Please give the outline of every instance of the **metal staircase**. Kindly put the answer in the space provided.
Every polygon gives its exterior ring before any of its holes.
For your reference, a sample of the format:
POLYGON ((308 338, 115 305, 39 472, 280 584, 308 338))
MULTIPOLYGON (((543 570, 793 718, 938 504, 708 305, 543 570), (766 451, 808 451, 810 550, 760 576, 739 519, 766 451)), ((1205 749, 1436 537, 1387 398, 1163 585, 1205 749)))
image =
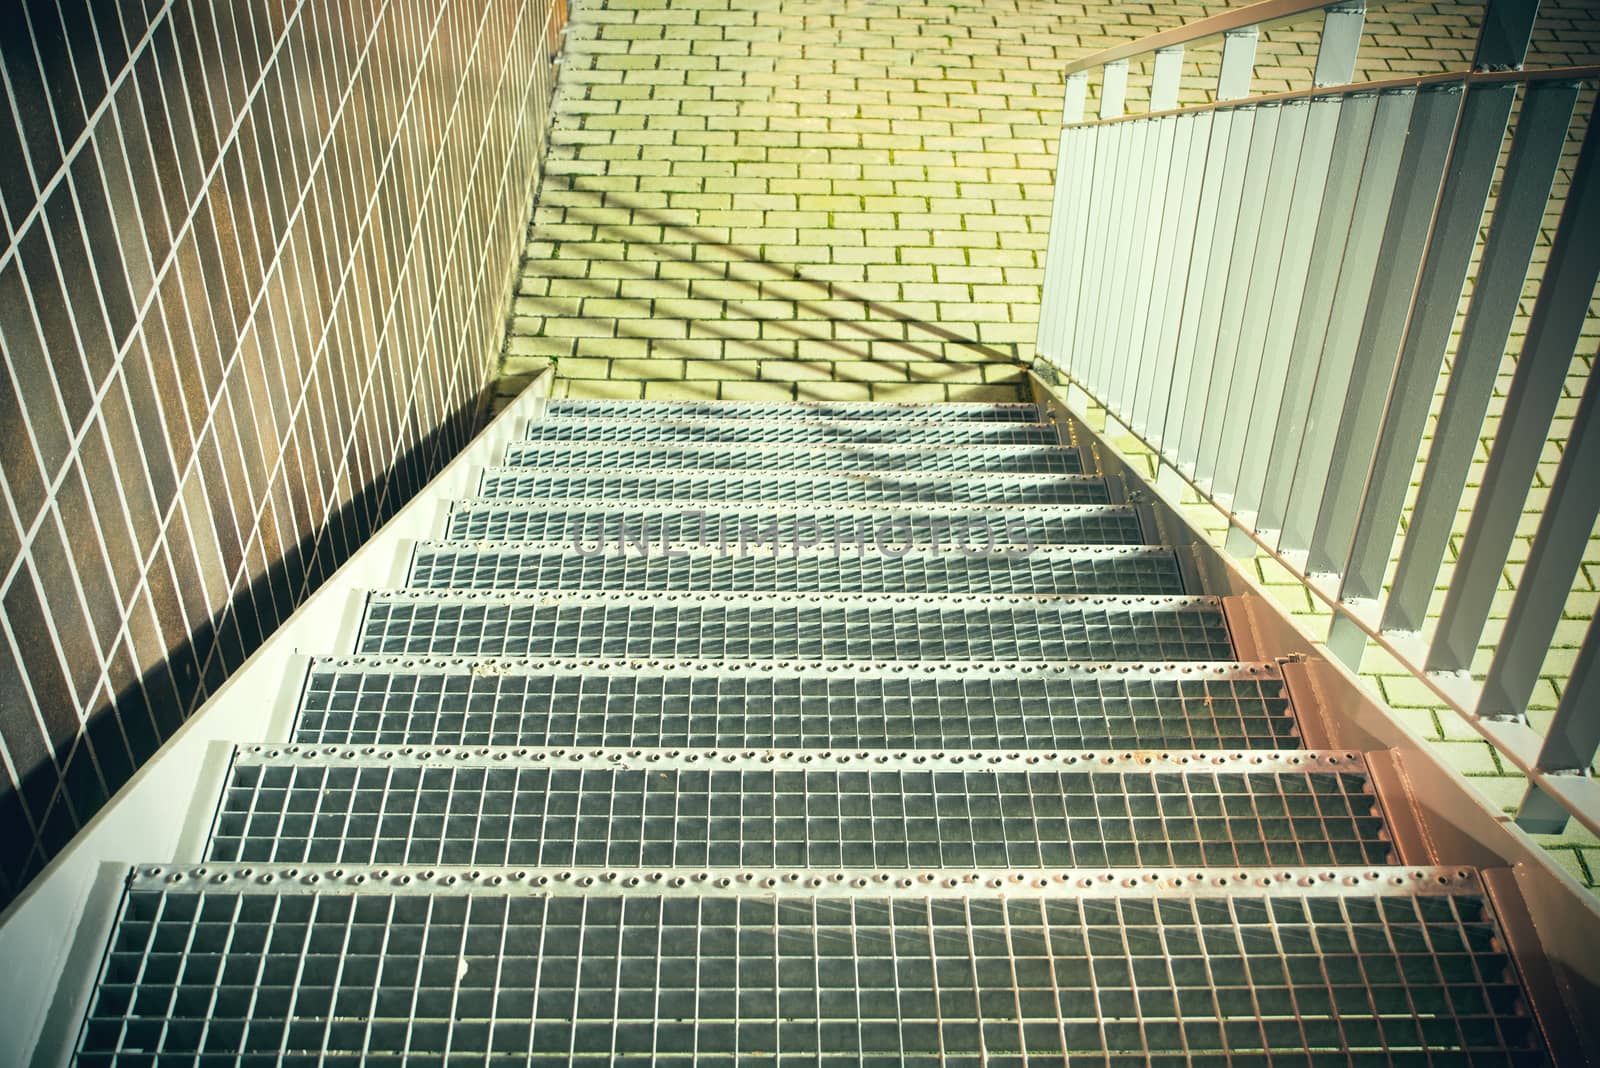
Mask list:
POLYGON ((803 405, 552 401, 437 517, 405 554, 404 587, 361 594, 340 639, 290 671, 291 718, 281 734, 240 736, 189 801, 206 833, 115 877, 115 904, 84 938, 92 991, 69 978, 56 1002, 57 1053, 87 1066, 228 1064, 1531 1065, 1571 1048, 1571 984, 1536 951, 1515 877, 1474 868, 1506 833, 1443 772, 1416 790, 1421 764, 1388 751, 1338 671, 1272 642, 1270 620, 1065 414, 1041 386, 1041 405, 803 405), (1451 803, 1465 842, 1432 825, 1451 803))

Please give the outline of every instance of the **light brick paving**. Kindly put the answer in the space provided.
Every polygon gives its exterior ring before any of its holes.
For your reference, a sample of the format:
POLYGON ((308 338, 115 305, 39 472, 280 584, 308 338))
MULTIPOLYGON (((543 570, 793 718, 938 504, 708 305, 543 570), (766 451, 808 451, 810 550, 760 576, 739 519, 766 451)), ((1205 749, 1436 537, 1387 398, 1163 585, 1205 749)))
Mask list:
MULTIPOLYGON (((843 4, 835 0, 579 0, 573 8, 548 159, 507 339, 500 391, 506 396, 555 359, 558 394, 600 397, 883 400, 1016 399, 1034 345, 1065 63, 1085 53, 1215 13, 1227 3, 1072 3, 1047 0, 936 0, 843 4)), ((1470 25, 1481 3, 1404 1, 1370 6, 1357 74, 1360 81, 1458 68, 1471 56, 1470 25)), ((1364 672, 1401 717, 1505 805, 1521 795, 1489 746, 1441 710, 1405 671, 1370 657, 1364 672)), ((1592 64, 1600 53, 1600 9, 1586 0, 1545 0, 1530 64, 1592 64)), ((1318 36, 1304 20, 1266 28, 1259 46, 1255 90, 1274 91, 1308 87, 1318 36)), ((1599 597, 1600 548, 1574 594, 1532 714, 1541 723, 1560 696, 1558 680, 1599 597)), ((1189 49, 1182 81, 1185 102, 1208 98, 1220 53, 1214 43, 1189 49)), ((1600 844, 1575 832, 1557 841, 1563 863, 1593 885, 1600 874, 1600 844)), ((1258 561, 1267 591, 1318 629, 1316 603, 1292 577, 1273 573, 1258 561)), ((1502 621, 1536 522, 1530 519, 1507 571, 1496 613, 1502 621)), ((1598 339, 1586 335, 1561 414, 1569 420, 1598 339)), ((1129 110, 1138 111, 1148 100, 1149 69, 1135 64, 1129 79, 1129 110)), ((1531 516, 1559 458, 1559 427, 1529 506, 1531 516)), ((1484 431, 1483 459, 1497 423, 1493 414, 1484 431)))

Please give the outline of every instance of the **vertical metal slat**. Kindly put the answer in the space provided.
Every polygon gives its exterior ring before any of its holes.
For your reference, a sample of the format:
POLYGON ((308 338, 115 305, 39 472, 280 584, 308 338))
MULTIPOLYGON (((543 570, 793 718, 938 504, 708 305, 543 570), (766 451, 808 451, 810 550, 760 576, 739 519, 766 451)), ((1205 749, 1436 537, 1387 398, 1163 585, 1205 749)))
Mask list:
POLYGON ((1094 258, 1085 266, 1091 282, 1085 289, 1085 298, 1078 306, 1077 338, 1074 343, 1074 367, 1082 369, 1082 374, 1074 374, 1075 379, 1098 397, 1102 352, 1099 342, 1109 299, 1110 270, 1118 241, 1115 223, 1125 190, 1128 155, 1128 122, 1105 127, 1101 135, 1107 142, 1107 182, 1095 184, 1096 204, 1093 217, 1096 227, 1090 238, 1090 253, 1094 258))
POLYGON ((1128 70, 1128 61, 1124 59, 1108 63, 1102 70, 1102 91, 1100 101, 1099 116, 1102 120, 1119 117, 1124 114, 1127 76, 1128 70))
POLYGON ((1100 170, 1100 143, 1105 133, 1101 128, 1090 126, 1063 131, 1063 141, 1076 160, 1066 209, 1068 225, 1065 242, 1068 260, 1060 276, 1064 287, 1051 293, 1055 306, 1051 330, 1058 356, 1057 365, 1070 372, 1080 358, 1080 353, 1073 347, 1081 310, 1078 298, 1084 284, 1089 256, 1087 245, 1092 200, 1096 187, 1105 179, 1100 170))
POLYGON ((1201 421, 1195 456, 1195 479, 1210 492, 1222 419, 1234 392, 1240 351, 1241 326, 1255 271, 1256 254, 1263 235, 1264 203, 1274 166, 1279 162, 1278 145, 1284 108, 1277 104, 1263 104, 1256 108, 1240 198, 1240 206, 1225 281, 1209 381, 1206 385, 1205 409, 1209 416, 1201 421))
POLYGON ((1133 405, 1142 367, 1149 355, 1143 343, 1144 325, 1150 311, 1155 252, 1160 243, 1161 229, 1167 206, 1163 197, 1172 163, 1172 147, 1175 118, 1151 119, 1141 134, 1148 142, 1136 205, 1143 218, 1135 221, 1142 226, 1142 238, 1133 242, 1125 289, 1127 295, 1126 310, 1117 320, 1113 350, 1116 355, 1109 398, 1119 419, 1131 425, 1133 405))
POLYGON ((1280 529, 1296 456, 1303 439, 1312 386, 1317 377, 1318 361, 1327 334, 1342 251, 1353 226, 1356 200, 1368 144, 1372 139, 1379 98, 1375 92, 1354 92, 1343 97, 1320 209, 1310 247, 1310 261, 1303 288, 1304 298, 1294 322, 1277 421, 1273 429, 1259 491, 1254 491, 1258 532, 1280 529))
POLYGON ((1439 628, 1429 649, 1426 667, 1431 671, 1466 671, 1472 663, 1522 512, 1600 272, 1600 194, 1600 124, 1591 120, 1578 160, 1481 485, 1442 610, 1439 628))
POLYGON ((1233 140, 1232 131, 1241 114, 1235 109, 1214 112, 1211 134, 1206 150, 1193 244, 1181 300, 1181 316, 1176 339, 1167 405, 1160 445, 1169 462, 1182 466, 1186 458, 1181 453, 1182 432, 1193 398, 1190 389, 1206 293, 1210 280, 1207 269, 1217 254, 1216 230, 1233 140))
POLYGON ((1174 206, 1172 225, 1162 222, 1166 238, 1160 242, 1143 347, 1147 354, 1131 424, 1148 442, 1159 443, 1171 374, 1171 345, 1174 337, 1195 228, 1200 184, 1198 173, 1205 157, 1204 146, 1213 116, 1209 111, 1198 115, 1178 116, 1174 133, 1173 166, 1167 183, 1167 203, 1174 206))
POLYGON ((1353 77, 1364 26, 1365 2, 1357 2, 1329 7, 1324 13, 1324 20, 1313 77, 1313 84, 1318 87, 1348 84, 1353 77))
POLYGON ((1231 509, 1254 526, 1276 428, 1292 383, 1298 393, 1293 341, 1308 300, 1317 301, 1321 296, 1308 288, 1308 276, 1313 267, 1314 236, 1323 232, 1321 219, 1329 176, 1334 168, 1333 154, 1337 131, 1345 128, 1347 107, 1344 96, 1314 99, 1307 107, 1306 128, 1295 171, 1280 261, 1268 292, 1261 349, 1263 365, 1271 358, 1273 370, 1257 376, 1246 417, 1227 431, 1240 439, 1231 509))
POLYGON ((1059 339, 1065 295, 1072 291, 1077 250, 1072 245, 1073 224, 1082 207, 1074 193, 1080 183, 1083 165, 1074 152, 1077 130, 1063 127, 1059 136, 1054 190, 1041 295, 1040 315, 1036 346, 1038 354, 1060 365, 1066 359, 1059 339))
POLYGON ((1359 508, 1340 592, 1341 599, 1368 599, 1379 594, 1445 350, 1473 252, 1516 91, 1513 85, 1472 86, 1467 92, 1457 138, 1405 337, 1364 497, 1359 508))
POLYGON ((1304 100, 1287 102, 1281 108, 1265 187, 1261 194, 1258 232, 1248 279, 1243 287, 1236 329, 1236 355, 1228 388, 1213 423, 1215 439, 1209 447, 1202 442, 1202 464, 1209 472, 1211 493, 1219 502, 1230 503, 1239 471, 1240 455, 1262 373, 1266 334, 1276 285, 1284 266, 1284 254, 1290 237, 1288 226, 1298 182, 1296 161, 1302 158, 1309 108, 1304 100))
POLYGON ((1150 100, 1150 112, 1169 111, 1177 106, 1184 46, 1180 44, 1174 47, 1157 50, 1154 56, 1150 100))
POLYGON ((1479 70, 1520 69, 1524 62, 1539 9, 1541 0, 1486 0, 1472 67, 1479 70))
POLYGON ((1600 507, 1600 424, 1596 424, 1600 400, 1600 374, 1588 378, 1526 562, 1501 637, 1497 643, 1476 711, 1481 718, 1523 718, 1586 550, 1600 507))
POLYGON ((1444 173, 1465 95, 1459 84, 1426 88, 1417 96, 1373 278, 1343 406, 1332 442, 1333 447, 1308 548, 1307 571, 1314 574, 1339 570, 1347 558, 1357 512, 1372 462, 1382 415, 1397 369, 1407 321, 1419 283, 1423 257, 1434 227, 1444 173))
POLYGON ((1222 101, 1240 99, 1249 95, 1259 33, 1255 26, 1225 33, 1217 90, 1217 100, 1222 101))
POLYGON ((1144 298, 1137 288, 1136 266, 1138 242, 1133 239, 1139 221, 1148 209, 1151 164, 1156 148, 1156 120, 1143 118, 1126 124, 1125 135, 1130 141, 1129 166, 1124 176, 1121 202, 1117 219, 1114 255, 1109 279, 1110 297, 1106 304, 1098 340, 1100 373, 1097 385, 1100 399, 1118 419, 1126 419, 1126 409, 1120 404, 1119 387, 1130 355, 1123 347, 1131 304, 1144 298))
MULTIPOLYGON (((1380 626, 1387 631, 1414 632, 1421 630, 1445 552, 1521 293, 1577 98, 1576 86, 1542 82, 1531 87, 1521 108, 1444 399, 1380 626)), ((1363 582, 1370 565, 1362 564, 1363 582)))
MULTIPOLYGON (((1600 746, 1600 621, 1591 621, 1537 758, 1537 768, 1542 772, 1586 776, 1600 746)), ((1520 805, 1517 821, 1525 830, 1537 833, 1560 833, 1566 826, 1569 812, 1561 802, 1536 785, 1531 783, 1520 805)))
POLYGON ((1324 342, 1309 395, 1303 434, 1299 439, 1275 443, 1275 449, 1296 453, 1291 476, 1283 483, 1283 521, 1278 540, 1280 552, 1306 549, 1335 444, 1332 438, 1355 363, 1365 309, 1371 296, 1381 248, 1417 93, 1411 90, 1381 93, 1355 200, 1351 230, 1344 246, 1324 342))

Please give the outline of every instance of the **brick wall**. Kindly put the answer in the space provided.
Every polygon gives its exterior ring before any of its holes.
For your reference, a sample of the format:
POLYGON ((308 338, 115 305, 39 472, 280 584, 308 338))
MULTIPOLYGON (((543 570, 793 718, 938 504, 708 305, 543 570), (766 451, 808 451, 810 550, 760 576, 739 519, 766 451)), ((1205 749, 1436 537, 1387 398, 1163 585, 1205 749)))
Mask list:
POLYGON ((477 425, 479 397, 503 331, 508 286, 541 153, 552 71, 548 0, 411 4, 395 0, 141 4, 32 0, 4 5, 0 125, 0 345, 0 885, 0 905, 12 897, 279 621, 457 448, 477 425))
MULTIPOLYGON (((565 390, 595 395, 935 400, 1015 397, 1019 364, 1032 356, 1066 63, 1085 54, 1235 6, 1222 3, 1090 3, 953 0, 845 5, 819 0, 579 0, 558 94, 548 180, 532 223, 503 368, 506 395, 554 358, 565 390)), ((1371 5, 1357 77, 1384 78, 1459 67, 1471 57, 1470 18, 1480 4, 1403 1, 1371 5)), ((1579 0, 1547 0, 1536 34, 1534 63, 1590 62, 1600 51, 1600 10, 1579 0)), ((1256 90, 1271 91, 1309 86, 1317 38, 1317 17, 1267 27, 1260 44, 1256 90)), ((1214 86, 1218 43, 1190 48, 1184 71, 1185 99, 1204 99, 1214 86)), ((1148 71, 1136 68, 1130 75, 1130 110, 1148 99, 1148 71)))

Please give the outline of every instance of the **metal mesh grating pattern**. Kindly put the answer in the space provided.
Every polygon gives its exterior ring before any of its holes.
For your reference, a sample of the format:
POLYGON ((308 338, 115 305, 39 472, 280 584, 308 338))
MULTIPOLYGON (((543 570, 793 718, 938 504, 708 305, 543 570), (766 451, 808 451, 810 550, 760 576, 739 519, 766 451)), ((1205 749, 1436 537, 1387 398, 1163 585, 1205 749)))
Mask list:
POLYGON ((966 422, 925 423, 907 420, 884 422, 848 421, 664 420, 582 420, 574 418, 529 423, 525 439, 534 442, 667 444, 688 443, 740 445, 757 443, 799 445, 887 443, 933 445, 1062 445, 1054 425, 1037 424, 966 422))
POLYGON ((774 1063, 963 1065, 1085 1062, 1122 1065, 1230 1064, 1543 1064, 1543 1051, 1485 900, 1478 893, 1239 894, 1235 896, 927 897, 675 896, 599 891, 588 895, 422 894, 334 889, 288 894, 221 889, 166 891, 139 884, 126 896, 80 1042, 78 1065, 193 1063, 202 1049, 208 1064, 357 1063, 724 1064, 779 1058, 774 1063))
POLYGON ((566 398, 549 401, 547 411, 550 416, 590 418, 597 417, 648 418, 696 417, 777 419, 859 419, 881 421, 900 419, 919 422, 1036 422, 1041 418, 1038 408, 1033 404, 953 402, 935 404, 848 402, 640 401, 566 398))
POLYGON ((976 769, 959 760, 840 758, 817 770, 799 760, 716 755, 638 757, 619 767, 610 757, 588 757, 583 764, 498 751, 493 753, 380 753, 349 760, 330 755, 240 755, 224 793, 206 859, 225 862, 564 867, 750 867, 874 869, 1372 865, 1393 860, 1367 779, 1356 758, 1302 756, 1260 769, 1250 759, 1167 761, 1156 771, 1143 759, 1047 761, 1042 769, 1018 758, 976 769))
POLYGON ((996 749, 1185 749, 1268 750, 1298 746, 1298 733, 1282 680, 1276 674, 1250 668, 1124 672, 1114 669, 919 670, 914 677, 884 669, 766 671, 730 668, 667 671, 558 667, 486 671, 361 660, 319 662, 309 671, 293 738, 298 742, 335 744, 777 748, 996 749))
POLYGON ((786 511, 733 505, 605 504, 581 502, 524 502, 481 500, 456 503, 448 522, 447 537, 465 541, 534 541, 547 543, 645 541, 657 544, 767 545, 792 546, 804 540, 865 544, 883 547, 936 546, 1143 544, 1146 539, 1137 513, 1132 507, 1107 505, 997 512, 934 506, 888 510, 883 506, 829 508, 826 512, 786 511))
POLYGON ((825 448, 774 447, 760 444, 742 444, 736 448, 721 446, 657 446, 609 445, 594 447, 525 442, 512 444, 506 449, 505 465, 532 468, 743 470, 758 471, 875 471, 951 473, 1075 474, 1083 472, 1082 456, 1076 449, 1044 446, 986 446, 979 448, 949 447, 931 451, 925 446, 832 446, 825 448))
POLYGON ((804 473, 762 475, 715 472, 656 473, 652 472, 584 471, 545 472, 514 468, 488 468, 482 478, 481 495, 487 497, 533 499, 560 498, 631 501, 653 499, 701 502, 762 500, 787 503, 904 502, 934 502, 1037 505, 1060 504, 1075 505, 1112 503, 1105 480, 1082 476, 973 476, 969 477, 833 475, 804 473))
POLYGON ((627 547, 594 543, 572 548, 423 543, 415 551, 407 586, 430 589, 535 590, 782 591, 837 593, 1153 594, 1164 595, 1185 592, 1175 556, 1170 551, 1138 549, 1058 550, 1021 548, 1005 553, 984 550, 907 553, 872 551, 737 552, 704 551, 667 556, 662 546, 627 547))
POLYGON ((357 652, 471 656, 726 659, 1135 661, 1228 660, 1233 653, 1219 601, 1200 598, 1034 601, 987 598, 904 601, 779 598, 708 601, 686 598, 577 599, 582 595, 513 600, 494 595, 442 597, 393 593, 373 596, 360 633, 357 652))

